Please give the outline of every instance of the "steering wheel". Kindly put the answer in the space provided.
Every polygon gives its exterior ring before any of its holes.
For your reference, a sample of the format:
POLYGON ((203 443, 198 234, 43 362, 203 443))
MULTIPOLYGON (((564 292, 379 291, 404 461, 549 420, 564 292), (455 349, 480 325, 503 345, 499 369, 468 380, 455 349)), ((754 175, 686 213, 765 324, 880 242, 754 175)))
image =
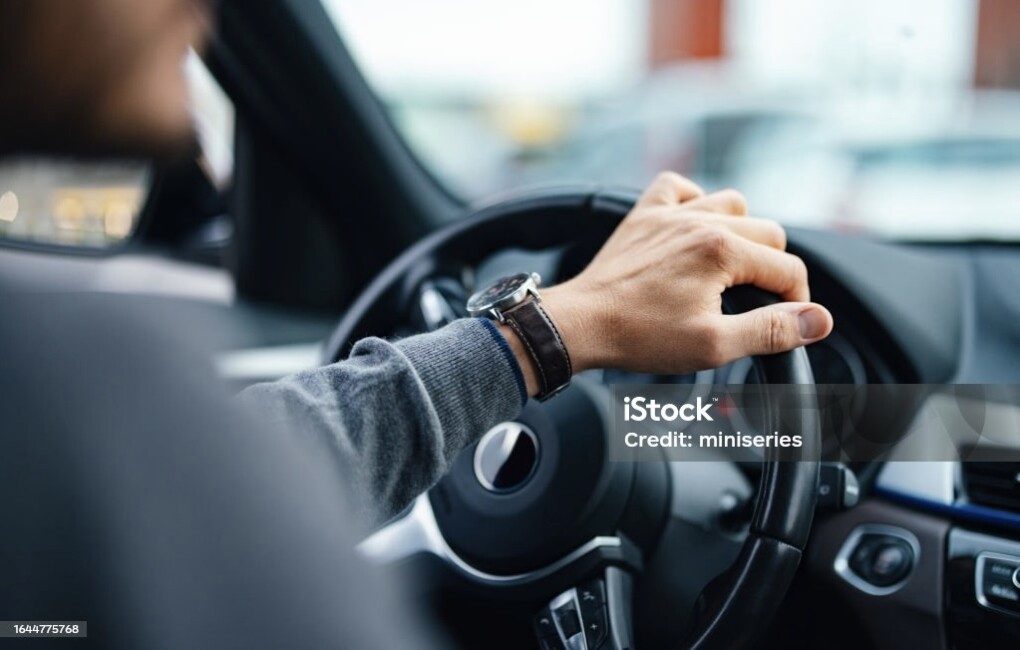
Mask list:
MULTIPOLYGON (((488 603, 485 647, 522 647, 512 633, 492 634, 494 619, 532 623, 531 638, 544 648, 634 648, 636 640, 647 647, 734 648, 749 646, 773 618, 794 576, 808 538, 816 501, 819 465, 816 460, 785 462, 769 458, 763 463, 756 501, 743 474, 733 469, 712 472, 710 483, 692 484, 686 476, 703 463, 609 462, 609 432, 600 386, 579 376, 567 391, 546 403, 529 402, 517 420, 497 426, 457 459, 446 477, 404 513, 363 541, 358 550, 371 561, 384 565, 422 560, 435 570, 428 575, 469 604, 488 603), (476 470, 474 460, 493 438, 505 449, 513 491, 496 489, 476 470), (697 536, 714 529, 713 539, 727 539, 734 551, 711 561, 686 556, 692 528, 675 525, 677 520, 698 521, 697 536), (720 525, 719 494, 747 502, 744 527, 720 525), (680 574, 703 574, 694 588, 680 574)), ((355 341, 365 336, 391 334, 407 326, 409 309, 424 286, 449 269, 472 268, 508 247, 529 250, 560 249, 558 281, 582 269, 635 203, 637 194, 586 188, 522 195, 487 207, 430 235, 397 258, 364 290, 339 324, 326 349, 326 362, 342 359, 355 341)), ((814 384, 806 351, 799 350, 753 359, 761 381, 774 384, 814 384)), ((818 449, 819 422, 806 391, 799 391, 791 408, 807 449, 818 449)), ((774 302, 776 298, 756 289, 738 286, 724 294, 725 309, 734 314, 774 302)), ((726 546, 701 540, 700 549, 726 546)))

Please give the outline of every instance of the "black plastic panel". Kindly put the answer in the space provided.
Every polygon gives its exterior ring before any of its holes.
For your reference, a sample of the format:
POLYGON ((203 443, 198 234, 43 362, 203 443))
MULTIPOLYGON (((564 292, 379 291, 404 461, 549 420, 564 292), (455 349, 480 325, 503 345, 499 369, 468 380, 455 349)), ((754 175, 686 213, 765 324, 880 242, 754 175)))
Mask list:
POLYGON ((948 551, 948 583, 946 591, 947 614, 948 622, 947 629, 951 647, 960 650, 972 650, 992 648, 1014 648, 1020 646, 1020 615, 1014 615, 990 609, 979 602, 976 586, 977 557, 983 553, 998 553, 1020 557, 1020 541, 974 533, 960 529, 955 529, 949 534, 948 551))
MULTIPOLYGON (((876 649, 899 650, 903 648, 946 648, 943 624, 943 588, 945 557, 945 541, 950 524, 938 518, 918 513, 878 500, 866 500, 855 509, 817 520, 807 552, 807 563, 818 592, 827 594, 810 606, 830 609, 839 601, 845 609, 836 617, 830 610, 824 614, 849 628, 860 628, 876 649), (837 554, 855 529, 866 524, 890 525, 907 530, 917 538, 920 548, 916 568, 900 589, 889 595, 876 596, 862 591, 839 576, 834 567, 837 554)), ((800 614, 810 619, 815 615, 809 611, 800 614)))

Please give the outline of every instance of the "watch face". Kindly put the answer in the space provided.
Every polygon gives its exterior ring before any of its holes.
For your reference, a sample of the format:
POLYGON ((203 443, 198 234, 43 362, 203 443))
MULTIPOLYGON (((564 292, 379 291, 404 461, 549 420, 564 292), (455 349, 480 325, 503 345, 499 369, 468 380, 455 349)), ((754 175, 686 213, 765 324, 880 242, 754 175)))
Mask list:
POLYGON ((473 295, 469 300, 467 306, 468 310, 473 313, 483 312, 496 306, 502 301, 511 297, 533 278, 528 273, 521 273, 499 279, 488 287, 473 295))

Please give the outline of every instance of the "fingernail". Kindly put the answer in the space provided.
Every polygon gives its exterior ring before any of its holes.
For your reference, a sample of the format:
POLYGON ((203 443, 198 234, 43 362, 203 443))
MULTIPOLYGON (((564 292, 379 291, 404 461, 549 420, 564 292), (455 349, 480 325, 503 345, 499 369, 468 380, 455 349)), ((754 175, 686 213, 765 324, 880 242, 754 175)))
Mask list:
POLYGON ((801 339, 810 340, 823 336, 827 327, 827 320, 824 313, 819 309, 811 309, 802 310, 798 315, 798 321, 801 339))

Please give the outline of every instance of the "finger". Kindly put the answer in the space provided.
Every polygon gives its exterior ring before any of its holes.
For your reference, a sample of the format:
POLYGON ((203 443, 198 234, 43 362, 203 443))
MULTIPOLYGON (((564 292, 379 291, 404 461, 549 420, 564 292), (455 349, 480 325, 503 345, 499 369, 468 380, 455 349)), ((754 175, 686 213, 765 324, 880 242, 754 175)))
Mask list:
POLYGON ((724 364, 749 355, 765 355, 785 352, 823 339, 831 333, 833 326, 833 319, 829 311, 820 305, 813 303, 782 303, 756 309, 742 314, 717 316, 719 320, 715 325, 720 337, 718 347, 719 361, 724 364))
POLYGON ((684 203, 684 207, 733 216, 746 216, 748 212, 747 199, 738 191, 731 189, 726 189, 702 196, 691 200, 684 203))
POLYGON ((746 239, 780 251, 785 250, 787 242, 785 230, 780 224, 772 220, 749 217, 737 219, 726 216, 720 216, 714 215, 704 215, 703 219, 706 223, 723 228, 746 239))
POLYGON ((743 238, 730 236, 723 238, 723 245, 717 247, 716 254, 724 257, 719 261, 730 277, 729 286, 750 284, 779 295, 785 300, 796 302, 808 302, 810 298, 806 266, 801 259, 793 255, 743 238))
POLYGON ((673 205, 702 196, 704 192, 698 185, 686 178, 674 172, 661 172, 645 190, 637 202, 635 207, 644 207, 668 205, 673 205))

